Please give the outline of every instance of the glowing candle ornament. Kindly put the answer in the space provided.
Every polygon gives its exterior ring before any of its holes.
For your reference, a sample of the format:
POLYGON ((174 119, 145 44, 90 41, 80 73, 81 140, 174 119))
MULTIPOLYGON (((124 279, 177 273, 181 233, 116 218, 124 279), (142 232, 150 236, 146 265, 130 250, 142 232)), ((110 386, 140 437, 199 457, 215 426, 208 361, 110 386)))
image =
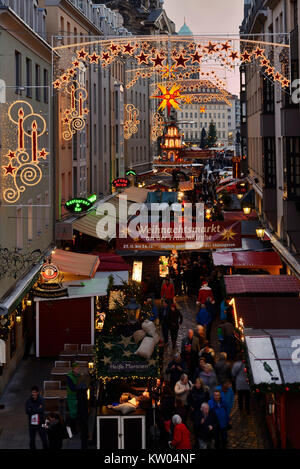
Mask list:
POLYGON ((38 152, 37 143, 37 124, 35 120, 32 123, 32 133, 31 137, 32 143, 32 153, 33 161, 37 161, 37 150, 38 152))
POLYGON ((24 133, 23 124, 24 112, 22 106, 19 110, 18 114, 19 118, 18 123, 18 127, 19 145, 19 149, 22 150, 24 149, 24 133))

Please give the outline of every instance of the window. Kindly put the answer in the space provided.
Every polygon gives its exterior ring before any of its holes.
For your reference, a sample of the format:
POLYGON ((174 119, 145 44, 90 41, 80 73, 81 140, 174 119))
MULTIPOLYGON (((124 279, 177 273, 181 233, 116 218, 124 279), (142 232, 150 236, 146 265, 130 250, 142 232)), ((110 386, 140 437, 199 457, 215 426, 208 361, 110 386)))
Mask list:
POLYGON ((48 70, 44 69, 44 74, 43 72, 44 78, 44 103, 48 103, 48 90, 49 92, 48 85, 48 70))
POLYGON ((49 193, 47 190, 45 193, 45 218, 44 223, 46 230, 49 227, 50 223, 50 214, 49 197, 49 193))
POLYGON ((21 54, 17 51, 15 51, 15 82, 16 92, 17 94, 21 94, 20 88, 21 84, 21 67, 22 69, 21 62, 21 54))
POLYGON ((115 130, 115 139, 116 153, 119 153, 119 127, 120 126, 116 125, 115 130))
POLYGON ((108 126, 104 125, 104 151, 106 154, 107 150, 107 127, 108 126))
POLYGON ((287 146, 286 151, 286 156, 287 178, 287 184, 288 198, 300 200, 300 137, 288 137, 286 143, 287 146))
POLYGON ((265 137, 264 140, 264 183, 266 188, 276 188, 276 158, 275 137, 265 137))
POLYGON ((26 96, 28 97, 32 97, 32 63, 31 59, 27 58, 26 59, 26 96))
POLYGON ((266 113, 273 113, 274 111, 274 86, 272 82, 271 82, 267 79, 263 79, 263 112, 266 113))
POLYGON ((104 115, 106 115, 106 89, 104 86, 103 94, 104 110, 104 115))
POLYGON ((73 170, 73 196, 76 197, 77 197, 78 189, 77 178, 78 180, 77 175, 77 167, 74 167, 73 170))
POLYGON ((39 101, 40 101, 40 65, 36 64, 35 67, 35 77, 36 95, 36 100, 39 101))
POLYGON ((94 97, 92 105, 93 105, 94 109, 94 113, 96 113, 96 109, 97 97, 96 85, 94 82, 93 87, 93 91, 94 97))
POLYGON ((17 231, 16 244, 17 249, 23 249, 23 227, 22 212, 22 208, 17 208, 17 231))

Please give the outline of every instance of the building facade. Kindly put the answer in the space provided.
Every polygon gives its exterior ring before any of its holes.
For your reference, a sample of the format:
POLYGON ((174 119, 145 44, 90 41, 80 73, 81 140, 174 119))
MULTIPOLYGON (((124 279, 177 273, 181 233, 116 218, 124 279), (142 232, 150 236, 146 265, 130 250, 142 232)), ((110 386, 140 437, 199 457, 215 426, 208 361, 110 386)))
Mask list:
MULTIPOLYGON (((251 64, 241 67, 241 131, 243 151, 247 156, 249 174, 248 179, 255 191, 255 204, 270 234, 274 245, 286 261, 289 268, 298 275, 300 274, 297 256, 300 252, 300 123, 299 104, 287 90, 283 91, 279 85, 275 84, 260 73, 251 64)), ((240 30, 244 38, 249 34, 255 34, 259 35, 267 41, 285 44, 290 44, 289 59, 290 75, 292 86, 299 77, 299 10, 297 1, 245 1, 245 16, 240 30)))

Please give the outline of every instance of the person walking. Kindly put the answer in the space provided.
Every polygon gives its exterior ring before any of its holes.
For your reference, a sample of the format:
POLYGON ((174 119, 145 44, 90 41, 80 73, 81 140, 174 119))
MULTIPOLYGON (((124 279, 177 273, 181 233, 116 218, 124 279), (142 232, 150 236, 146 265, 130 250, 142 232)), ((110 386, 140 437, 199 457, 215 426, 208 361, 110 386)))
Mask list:
POLYGON ((229 362, 227 360, 227 355, 225 352, 221 352, 219 356, 219 360, 216 362, 215 366, 215 370, 219 386, 220 385, 222 385, 225 381, 230 380, 231 380, 232 376, 231 375, 231 366, 229 362))
POLYGON ((191 369, 192 349, 192 344, 194 333, 193 329, 189 329, 188 332, 188 336, 184 337, 181 343, 181 356, 185 362, 186 364, 187 369, 189 373, 189 377, 191 378, 191 369))
POLYGON ((218 419, 214 411, 212 410, 207 402, 203 402, 201 405, 199 417, 199 423, 196 429, 195 437, 198 439, 199 449, 212 449, 212 443, 215 438, 219 428, 219 424, 218 419))
POLYGON ((198 365, 199 361, 199 354, 201 350, 202 349, 206 339, 205 336, 205 331, 203 327, 204 326, 198 325, 195 329, 192 341, 191 354, 191 375, 195 374, 195 370, 198 365))
POLYGON ((162 301, 164 299, 168 301, 169 303, 173 303, 175 295, 175 291, 173 283, 170 282, 170 278, 168 277, 166 277, 165 281, 162 286, 161 291, 161 297, 162 301))
POLYGON ((171 338, 173 349, 173 351, 176 347, 176 344, 178 335, 179 327, 182 323, 183 322, 183 318, 181 313, 178 309, 175 304, 171 304, 167 320, 168 324, 168 328, 170 331, 171 338))
POLYGON ((186 407, 187 404, 187 399, 190 392, 192 388, 192 384, 190 380, 189 382, 188 375, 184 373, 183 373, 180 378, 175 385, 175 389, 174 390, 176 398, 179 398, 186 407))
POLYGON ((186 367, 185 363, 182 359, 180 353, 176 353, 173 360, 169 362, 169 363, 166 369, 166 375, 170 374, 170 385, 173 391, 177 382, 180 378, 182 374, 186 371, 186 367))
POLYGON ((159 311, 159 321, 161 326, 161 330, 164 340, 164 345, 167 346, 168 344, 169 327, 168 320, 170 307, 167 301, 168 300, 162 300, 162 305, 159 311))
POLYGON ((239 354, 238 359, 234 364, 232 368, 232 375, 235 380, 235 387, 238 394, 238 400, 239 410, 243 412, 244 406, 248 416, 250 413, 250 389, 249 385, 247 381, 247 376, 245 370, 245 365, 242 360, 242 354, 239 354))
POLYGON ((47 436, 45 426, 45 402, 43 398, 40 394, 38 386, 33 386, 31 390, 31 396, 26 402, 25 411, 28 416, 29 432, 30 441, 29 445, 31 450, 36 450, 35 438, 36 440, 36 433, 38 433, 42 442, 43 450, 48 448, 47 436))
POLYGON ((212 365, 214 368, 215 364, 215 353, 213 349, 210 346, 208 341, 206 341, 204 345, 204 348, 200 351, 199 356, 199 357, 203 357, 206 359, 206 363, 208 363, 212 365))
POLYGON ((197 432, 199 425, 200 421, 201 407, 204 402, 208 402, 209 398, 210 398, 209 394, 208 389, 200 378, 197 378, 193 387, 188 396, 187 401, 188 406, 191 411, 194 425, 194 432, 197 432))
POLYGON ((227 380, 222 383, 222 385, 218 385, 215 390, 219 390, 221 392, 221 396, 225 403, 227 407, 229 418, 234 404, 234 394, 231 381, 227 380))
POLYGON ((210 297, 212 302, 214 301, 214 298, 212 290, 208 285, 208 283, 207 281, 203 281, 202 285, 198 293, 197 304, 201 305, 206 303, 208 297, 210 297))
POLYGON ((190 432, 186 426, 186 425, 182 423, 182 418, 178 415, 174 415, 172 418, 172 422, 174 426, 173 438, 170 446, 175 449, 179 450, 180 449, 192 449, 191 442, 191 436, 190 432))
POLYGON ((200 372, 199 376, 203 381, 205 385, 209 388, 209 394, 211 398, 217 385, 217 380, 216 375, 213 369, 212 365, 207 363, 204 368, 204 371, 200 372))
POLYGON ((229 422, 229 417, 226 405, 224 401, 221 396, 220 390, 215 390, 212 399, 208 402, 209 406, 215 413, 217 417, 219 425, 218 431, 216 432, 215 439, 215 443, 216 449, 226 449, 227 445, 227 433, 229 422))
POLYGON ((76 423, 78 411, 77 402, 77 387, 81 379, 80 367, 78 363, 74 362, 72 365, 72 371, 68 374, 67 379, 67 400, 69 412, 70 422, 72 433, 76 433, 76 423))

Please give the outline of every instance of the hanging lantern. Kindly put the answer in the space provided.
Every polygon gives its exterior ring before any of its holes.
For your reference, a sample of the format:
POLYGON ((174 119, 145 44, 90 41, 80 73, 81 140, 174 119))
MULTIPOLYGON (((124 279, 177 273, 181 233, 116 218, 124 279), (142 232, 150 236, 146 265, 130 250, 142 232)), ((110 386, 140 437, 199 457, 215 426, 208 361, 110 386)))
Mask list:
POLYGON ((22 319, 21 315, 17 315, 16 318, 16 323, 20 324, 22 320, 22 319))
POLYGON ((243 209, 243 211, 245 215, 249 215, 251 212, 251 207, 249 206, 244 206, 243 209))
POLYGON ((257 227, 256 232, 257 237, 261 239, 264 238, 265 233, 265 229, 263 228, 258 228, 257 227))
POLYGON ((244 194, 237 194, 237 198, 240 200, 243 198, 244 194))
POLYGON ((140 313, 141 307, 141 305, 137 303, 135 298, 131 298, 129 301, 129 303, 126 307, 128 319, 129 324, 130 323, 135 323, 138 321, 140 313))

